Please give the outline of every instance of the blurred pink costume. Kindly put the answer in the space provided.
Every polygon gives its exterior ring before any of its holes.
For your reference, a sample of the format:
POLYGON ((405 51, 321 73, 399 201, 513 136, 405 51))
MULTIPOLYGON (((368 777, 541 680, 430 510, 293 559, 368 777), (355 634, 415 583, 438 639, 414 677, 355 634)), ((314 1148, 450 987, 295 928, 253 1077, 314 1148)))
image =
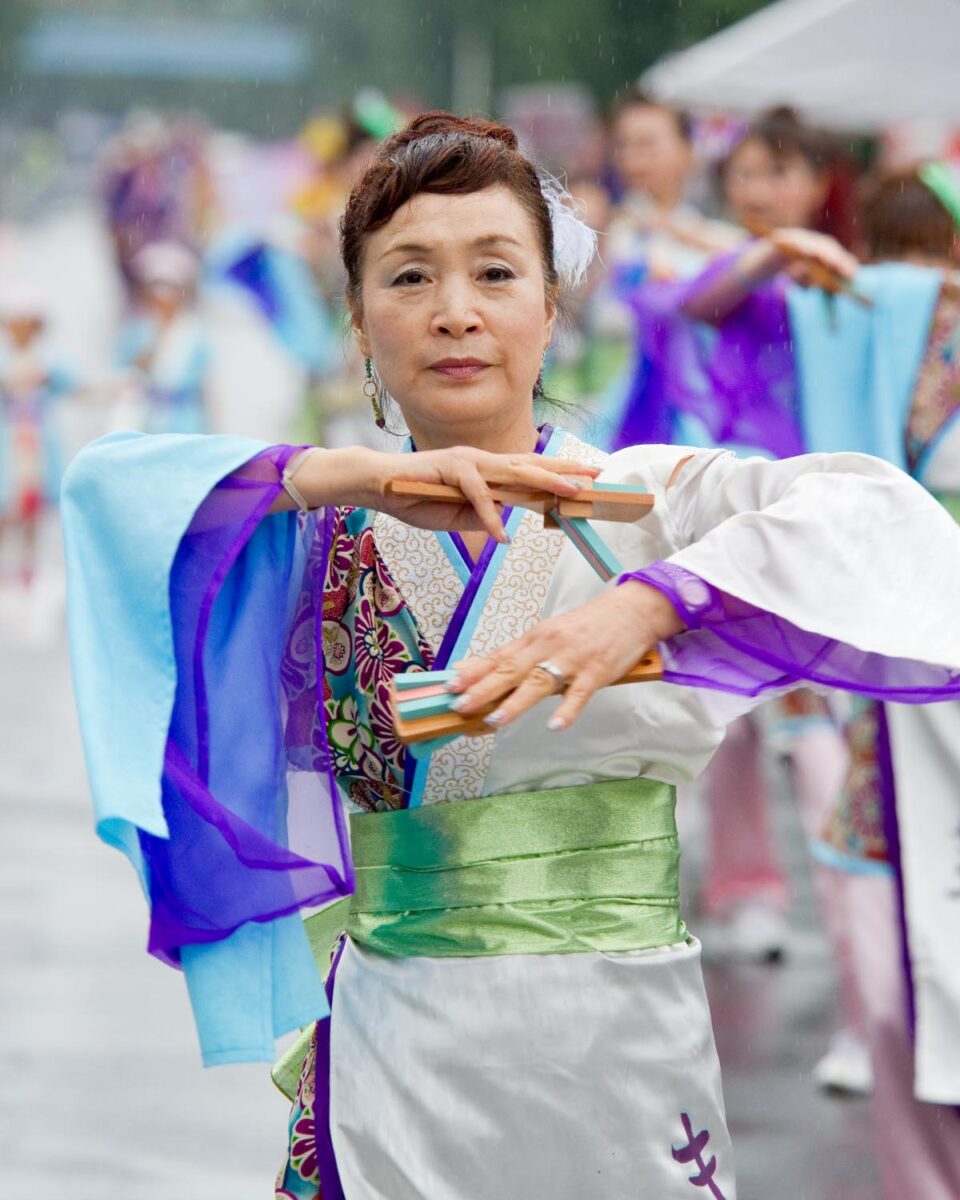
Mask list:
POLYGON ((907 1001, 902 964, 895 881, 889 876, 852 876, 845 894, 849 927, 857 933, 851 942, 865 1010, 866 1028, 874 1066, 874 1091, 872 1111, 883 1200, 956 1200, 960 1195, 960 1115, 952 1106, 922 1102, 914 1098, 914 1051, 907 1021, 907 1001))

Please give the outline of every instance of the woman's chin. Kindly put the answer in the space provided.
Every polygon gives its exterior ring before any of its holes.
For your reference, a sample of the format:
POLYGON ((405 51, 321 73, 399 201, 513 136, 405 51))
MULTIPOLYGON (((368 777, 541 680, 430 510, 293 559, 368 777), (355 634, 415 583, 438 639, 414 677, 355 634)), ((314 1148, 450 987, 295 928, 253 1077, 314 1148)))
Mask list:
POLYGON ((432 424, 448 428, 454 426, 481 426, 489 422, 500 423, 503 417, 516 414, 518 402, 515 397, 504 395, 501 390, 486 388, 477 382, 464 386, 435 388, 417 398, 417 403, 402 406, 414 423, 432 424))

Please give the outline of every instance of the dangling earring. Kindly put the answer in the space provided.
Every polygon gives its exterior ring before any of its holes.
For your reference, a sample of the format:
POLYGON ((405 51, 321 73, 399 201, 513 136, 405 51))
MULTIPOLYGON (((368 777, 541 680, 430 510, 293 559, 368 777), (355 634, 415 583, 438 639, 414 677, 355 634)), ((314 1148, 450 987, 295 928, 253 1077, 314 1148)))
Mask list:
POLYGON ((381 401, 380 390, 374 377, 372 359, 366 356, 365 361, 365 381, 363 387, 363 392, 370 402, 377 427, 381 429, 385 429, 385 418, 381 401))

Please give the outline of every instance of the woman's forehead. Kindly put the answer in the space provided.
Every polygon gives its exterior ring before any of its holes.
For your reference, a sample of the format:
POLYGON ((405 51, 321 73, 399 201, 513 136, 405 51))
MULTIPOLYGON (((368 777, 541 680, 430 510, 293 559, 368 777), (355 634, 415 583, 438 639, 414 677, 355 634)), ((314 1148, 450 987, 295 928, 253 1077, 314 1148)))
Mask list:
POLYGON ((498 186, 462 195, 419 193, 399 208, 388 223, 369 237, 368 251, 373 258, 406 253, 414 249, 428 252, 489 246, 493 247, 498 243, 538 253, 536 234, 531 218, 515 195, 505 187, 498 186))

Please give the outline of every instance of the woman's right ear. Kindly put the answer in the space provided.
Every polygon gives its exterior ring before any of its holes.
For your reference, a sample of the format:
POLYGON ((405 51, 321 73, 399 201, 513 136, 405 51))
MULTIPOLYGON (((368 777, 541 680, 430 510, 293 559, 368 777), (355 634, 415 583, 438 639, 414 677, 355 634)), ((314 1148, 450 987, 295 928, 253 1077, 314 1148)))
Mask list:
POLYGON ((362 356, 366 358, 371 357, 370 349, 363 321, 362 314, 349 302, 351 330, 357 342, 358 347, 362 356))

